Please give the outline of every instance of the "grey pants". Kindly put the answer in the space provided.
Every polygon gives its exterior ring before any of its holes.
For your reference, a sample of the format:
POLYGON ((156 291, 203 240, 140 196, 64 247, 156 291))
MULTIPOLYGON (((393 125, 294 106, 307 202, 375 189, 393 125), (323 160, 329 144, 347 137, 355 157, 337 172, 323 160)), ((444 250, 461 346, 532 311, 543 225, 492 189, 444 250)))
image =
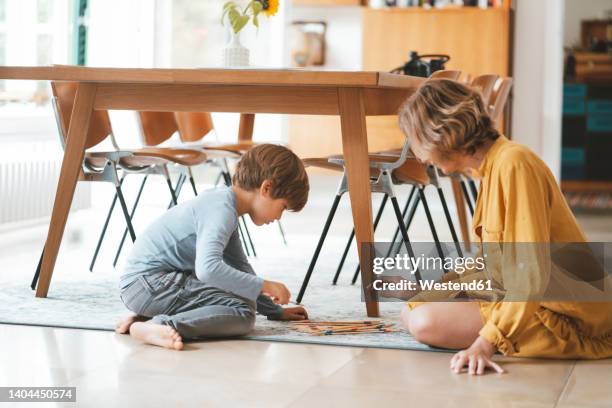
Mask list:
POLYGON ((255 320, 255 304, 243 298, 207 285, 196 278, 193 273, 180 271, 174 272, 161 272, 140 276, 133 282, 121 291, 121 299, 128 309, 139 315, 152 318, 153 323, 172 326, 184 338, 189 339, 240 336, 248 333, 252 330, 255 320))

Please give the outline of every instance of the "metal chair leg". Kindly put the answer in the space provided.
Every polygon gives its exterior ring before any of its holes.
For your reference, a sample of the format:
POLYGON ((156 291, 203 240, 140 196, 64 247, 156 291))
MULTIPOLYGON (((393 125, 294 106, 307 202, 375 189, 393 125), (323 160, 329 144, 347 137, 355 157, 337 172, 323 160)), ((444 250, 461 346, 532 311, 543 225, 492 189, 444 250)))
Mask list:
MULTIPOLYGON (((382 201, 376 216, 375 219, 373 226, 374 233, 375 233, 381 217, 388 199, 388 195, 386 194, 385 194, 382 201)), ((357 265, 353 276, 358 275, 359 275, 360 271, 360 264, 358 263, 357 265)), ((339 268, 333 282, 334 286, 335 285, 337 281, 340 270, 339 268)), ((354 235, 354 228, 353 230, 353 237, 354 235)))
MULTIPOLYGON (((175 187, 174 188, 175 194, 177 198, 181 196, 180 195, 182 188, 186 179, 186 177, 184 174, 180 174, 175 187)), ((171 199, 167 207, 167 210, 171 208, 175 205, 173 200, 171 199)))
POLYGON ((419 193, 421 201, 422 201, 426 216, 434 241, 434 243, 440 259, 444 260, 445 256, 441 246, 437 232, 433 221, 425 194, 424 187, 419 189, 419 193))
POLYGON ((40 273, 42 261, 44 253, 44 247, 43 247, 36 270, 34 275, 30 286, 32 290, 36 290, 36 288, 38 280, 40 273))
POLYGON ((230 174, 227 172, 222 170, 221 173, 222 176, 224 180, 224 182, 227 187, 231 187, 232 183, 230 174))
POLYGON ((190 183, 192 187, 193 192, 196 197, 198 196, 198 194, 195 183, 192 171, 190 167, 186 168, 188 169, 190 183))
MULTIPOLYGON (((398 224, 400 226, 400 230, 402 235, 402 238, 408 254, 412 258, 416 257, 415 256, 412 246, 408 237, 406 226, 404 224, 401 212, 396 198, 392 196, 391 200, 395 213, 398 224)), ((415 273, 416 280, 420 282, 421 278, 420 271, 417 269, 415 273)))
POLYGON ((241 217, 240 217, 243 223, 244 229, 248 242, 250 245, 252 253, 254 257, 257 257, 256 250, 255 250, 253 242, 251 238, 249 230, 247 225, 246 220, 244 216, 243 216, 241 217))
POLYGON ((463 258, 463 254, 459 240, 454 227, 454 224, 451 217, 442 188, 438 186, 437 188, 439 197, 440 199, 451 234, 458 256, 463 258))
MULTIPOLYGON (((98 256, 100 248, 105 236, 108 226, 111 217, 115 207, 117 200, 118 196, 115 192, 113 199, 109 208, 105 222, 99 237, 94 254, 90 263, 89 269, 91 273, 92 272, 98 256)), ((123 185, 122 184, 125 178, 124 174, 119 181, 119 185, 123 185)))
POLYGON ((121 188, 121 186, 117 186, 116 189, 118 198, 126 221, 132 242, 135 242, 136 238, 136 237, 127 207, 121 188))
POLYGON ((166 173, 166 182, 168 186, 171 196, 173 205, 177 205, 178 204, 177 200, 177 196, 174 189, 172 185, 172 182, 169 176, 170 175, 166 173))
MULTIPOLYGON (((412 206, 409 211, 407 218, 405 220, 405 227, 407 231, 409 229, 414 218, 420 202, 420 196, 417 194, 414 199, 412 206)), ((393 256, 397 255, 400 252, 401 248, 401 243, 395 248, 394 249, 395 245, 394 242, 390 249, 393 253, 393 256)), ((389 253, 388 252, 387 257, 391 254, 389 253)))
POLYGON ((474 204, 477 202, 478 192, 475 182, 471 179, 470 178, 468 182, 472 195, 474 204))
MULTIPOLYGON (((148 177, 146 174, 143 179, 138 192, 131 211, 130 214, 130 220, 133 220, 137 206, 138 206, 143 190, 148 177)), ((113 267, 115 267, 117 263, 123 247, 128 231, 126 227, 123 234, 114 259, 113 262, 113 267)))
POLYGON ((461 180, 460 183, 461 188, 466 202, 467 202, 468 206, 471 216, 475 215, 474 214, 474 209, 470 198, 464 181, 465 180, 461 180))
POLYGON ((244 250, 247 256, 251 257, 251 253, 244 235, 240 221, 238 221, 238 229, 240 237, 241 242, 244 250))
POLYGON ((280 235, 281 233, 282 240, 285 246, 287 246, 288 245, 285 234, 282 224, 280 220, 278 220, 277 223, 279 229, 280 235))
MULTIPOLYGON (((406 202, 402 211, 402 218, 406 221, 406 214, 418 186, 413 185, 410 192, 409 196, 406 202)), ((394 233, 393 238, 387 252, 386 257, 389 257, 392 251, 398 236, 400 233, 399 224, 394 233)), ((416 204, 413 204, 414 211, 416 211, 416 204)), ((357 278, 355 276, 352 283, 356 282, 357 278)), ((406 222, 408 229, 410 225, 406 222)), ((417 201, 418 203, 418 196, 417 201)))
MULTIPOLYGON (((401 214, 403 220, 405 225, 406 233, 410 227, 413 220, 420 201, 419 195, 413 196, 417 190, 418 186, 413 186, 401 214), (408 211, 411 201, 412 205, 409 212, 408 211), (406 217, 406 212, 408 212, 408 216, 406 217), (413 198, 414 197, 414 202, 412 202, 413 198)), ((401 242, 395 250, 395 243, 400 232, 400 224, 399 222, 390 245, 387 252, 386 257, 390 257, 393 251, 395 256, 400 252, 401 248, 401 242)), ((357 282, 359 275, 360 270, 358 268, 354 274, 351 283, 353 285, 357 282)))
POLYGON ((220 171, 219 174, 218 174, 214 184, 214 187, 217 187, 219 183, 223 176, 223 171, 220 171))
POLYGON ((307 271, 300 289, 296 302, 300 304, 304 295, 317 260, 334 216, 341 198, 341 194, 337 194, 335 197, 322 232, 314 253, 307 271))
POLYGON ((340 261, 335 274, 334 277, 333 282, 334 286, 336 284, 339 277, 340 272, 343 266, 347 256, 349 250, 355 235, 355 229, 353 228, 347 242, 340 261))

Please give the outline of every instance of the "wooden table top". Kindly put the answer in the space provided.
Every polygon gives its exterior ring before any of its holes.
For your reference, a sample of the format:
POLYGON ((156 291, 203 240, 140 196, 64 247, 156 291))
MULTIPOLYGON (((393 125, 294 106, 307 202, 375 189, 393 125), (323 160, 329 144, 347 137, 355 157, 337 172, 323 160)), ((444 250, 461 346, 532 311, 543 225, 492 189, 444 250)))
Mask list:
POLYGON ((272 69, 250 68, 227 69, 219 68, 187 69, 129 68, 111 68, 56 65, 43 67, 27 66, 0 66, 0 79, 33 80, 48 80, 105 83, 197 84, 242 85, 269 85, 354 87, 395 88, 416 88, 423 82, 424 78, 381 72, 341 71, 332 71, 297 69, 272 69))

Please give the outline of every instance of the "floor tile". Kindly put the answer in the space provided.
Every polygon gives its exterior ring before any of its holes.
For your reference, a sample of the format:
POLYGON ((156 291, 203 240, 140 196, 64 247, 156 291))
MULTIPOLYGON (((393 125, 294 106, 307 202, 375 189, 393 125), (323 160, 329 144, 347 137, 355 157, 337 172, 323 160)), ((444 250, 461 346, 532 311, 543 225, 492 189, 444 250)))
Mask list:
POLYGON ((152 373, 142 371, 102 369, 93 372, 76 380, 73 385, 77 387, 77 399, 79 407, 100 406, 100 402, 104 400, 104 406, 115 407, 238 407, 284 407, 304 393, 310 386, 303 384, 274 384, 236 379, 217 378, 215 374, 219 367, 202 365, 202 376, 176 376, 171 373, 166 374, 152 373))
POLYGON ((218 379, 257 381, 264 383, 303 384, 314 385, 321 379, 333 373, 361 353, 363 349, 346 347, 324 346, 242 340, 230 340, 187 343, 184 351, 176 352, 156 347, 146 347, 138 352, 126 357, 121 364, 121 369, 125 371, 141 371, 158 374, 171 373, 178 376, 196 376, 213 374, 218 379))
POLYGON ((118 364, 124 357, 140 350, 144 346, 126 336, 122 338, 113 333, 87 330, 77 330, 11 325, 0 325, 0 347, 11 351, 0 353, 0 384, 21 385, 48 385, 63 384, 72 378, 78 377, 95 368, 118 364))
POLYGON ((552 403, 558 400, 574 361, 561 361, 526 359, 496 358, 507 372, 503 374, 488 373, 482 376, 472 376, 452 373, 449 368, 449 362, 452 354, 427 352, 392 350, 367 349, 331 376, 321 385, 398 391, 417 390, 421 393, 455 396, 469 399, 475 396, 486 399, 514 398, 518 395, 530 401, 541 403, 552 403))
POLYGON ((612 358, 607 360, 587 361, 578 361, 575 366, 570 375, 558 405, 560 407, 570 407, 579 405, 584 406, 612 407, 612 358))
POLYGON ((388 408, 399 407, 404 408, 408 406, 417 407, 459 407, 464 408, 468 406, 472 408, 552 408, 555 403, 541 403, 503 398, 487 399, 477 395, 461 399, 443 394, 418 392, 408 389, 402 392, 398 391, 363 389, 355 387, 349 388, 318 386, 310 389, 290 405, 291 408, 307 408, 321 406, 326 406, 360 408, 383 407, 388 408))

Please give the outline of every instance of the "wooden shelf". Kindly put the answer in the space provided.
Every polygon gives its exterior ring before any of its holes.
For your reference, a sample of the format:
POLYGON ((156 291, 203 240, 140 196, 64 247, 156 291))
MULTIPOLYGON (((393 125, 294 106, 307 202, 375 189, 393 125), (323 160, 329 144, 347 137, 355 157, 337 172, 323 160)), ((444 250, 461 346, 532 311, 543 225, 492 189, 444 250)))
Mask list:
MULTIPOLYGON (((511 11, 504 7, 482 9, 473 7, 453 7, 425 9, 421 7, 376 9, 367 7, 360 7, 362 35, 362 70, 389 71, 408 61, 410 51, 416 51, 420 54, 443 53, 452 56, 445 68, 461 70, 465 74, 476 75, 493 73, 502 76, 510 76, 511 11)), ((341 153, 340 134, 340 123, 337 117, 317 118, 316 131, 322 136, 316 144, 312 143, 311 134, 313 127, 312 119, 293 115, 289 120, 289 144, 301 157, 315 157, 341 153)), ((383 117, 371 117, 367 119, 369 151, 374 151, 402 147, 405 137, 399 128, 396 116, 383 117)), ((294 4, 337 4, 341 2, 317 0, 297 0, 294 4)))
POLYGON ((600 181, 581 181, 577 180, 575 181, 562 181, 561 184, 562 191, 566 192, 585 193, 592 193, 605 192, 612 193, 612 182, 600 181))

